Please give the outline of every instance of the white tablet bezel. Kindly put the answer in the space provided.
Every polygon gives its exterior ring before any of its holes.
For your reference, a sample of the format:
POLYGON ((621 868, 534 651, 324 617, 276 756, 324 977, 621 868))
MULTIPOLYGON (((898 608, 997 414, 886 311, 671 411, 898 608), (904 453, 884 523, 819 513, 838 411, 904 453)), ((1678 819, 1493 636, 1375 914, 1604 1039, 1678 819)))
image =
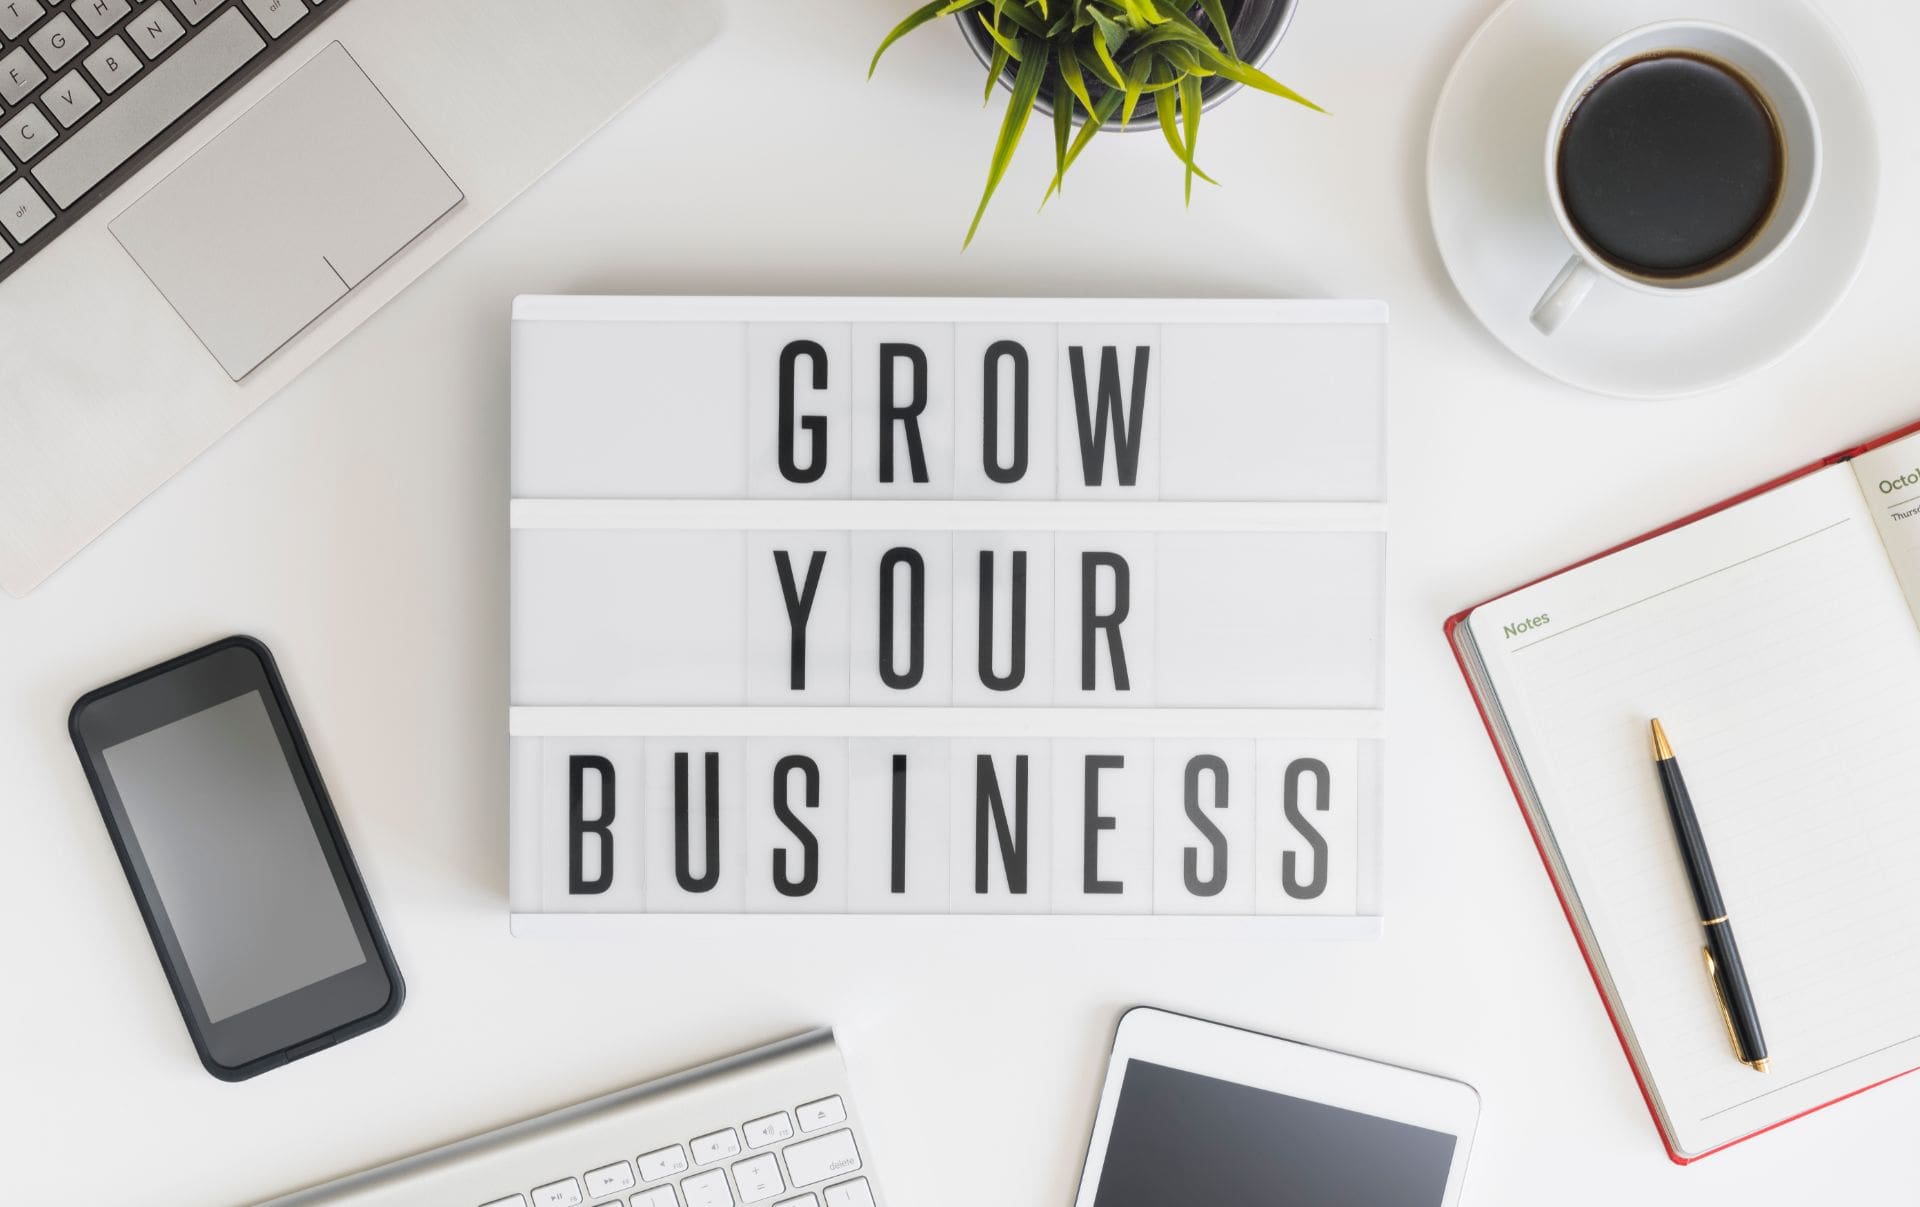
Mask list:
POLYGON ((1457 1207, 1480 1108, 1478 1092, 1458 1081, 1146 1007, 1137 1007, 1125 1013, 1117 1030, 1074 1207, 1093 1207, 1127 1064, 1135 1059, 1450 1134, 1457 1139, 1440 1207, 1457 1207))

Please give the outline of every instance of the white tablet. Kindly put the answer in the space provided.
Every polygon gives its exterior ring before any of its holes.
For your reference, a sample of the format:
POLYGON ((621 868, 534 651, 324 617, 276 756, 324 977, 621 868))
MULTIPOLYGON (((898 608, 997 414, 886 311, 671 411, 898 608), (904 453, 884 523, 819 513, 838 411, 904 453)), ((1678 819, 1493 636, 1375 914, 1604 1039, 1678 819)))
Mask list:
POLYGON ((1336 1203, 1353 1207, 1454 1207, 1458 1202, 1479 1109, 1478 1093, 1464 1083, 1166 1012, 1138 1007, 1124 1016, 1117 1033, 1075 1207, 1191 1207, 1195 1204, 1260 1204, 1264 1207, 1307 1207, 1336 1203))

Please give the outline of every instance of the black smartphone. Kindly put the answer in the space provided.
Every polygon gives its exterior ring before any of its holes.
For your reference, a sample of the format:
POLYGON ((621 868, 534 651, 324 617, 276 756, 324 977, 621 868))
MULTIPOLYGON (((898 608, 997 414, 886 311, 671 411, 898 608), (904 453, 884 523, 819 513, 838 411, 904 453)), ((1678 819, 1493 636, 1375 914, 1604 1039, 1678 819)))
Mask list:
POLYGON ((81 762, 201 1061, 218 1079, 241 1081, 382 1025, 397 1013, 405 995, 402 981, 270 651, 255 639, 236 635, 88 693, 73 706, 68 723, 81 762))

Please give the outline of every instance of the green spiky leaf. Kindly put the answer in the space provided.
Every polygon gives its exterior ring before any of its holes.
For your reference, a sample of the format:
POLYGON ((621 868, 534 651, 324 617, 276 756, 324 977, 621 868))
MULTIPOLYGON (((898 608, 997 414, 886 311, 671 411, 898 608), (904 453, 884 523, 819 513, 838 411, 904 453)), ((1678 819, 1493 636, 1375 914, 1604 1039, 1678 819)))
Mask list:
POLYGON ((990 163, 986 186, 962 247, 970 246, 993 195, 1004 176, 1034 108, 1040 86, 1048 67, 1045 56, 1031 53, 1021 62, 1015 77, 1012 92, 990 163))

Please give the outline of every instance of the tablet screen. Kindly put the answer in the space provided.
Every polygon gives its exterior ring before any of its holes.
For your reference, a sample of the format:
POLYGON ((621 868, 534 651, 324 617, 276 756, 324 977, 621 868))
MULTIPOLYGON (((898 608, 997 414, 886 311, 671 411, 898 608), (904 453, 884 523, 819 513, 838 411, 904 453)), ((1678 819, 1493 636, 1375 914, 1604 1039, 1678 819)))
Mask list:
POLYGON ((1193 1204, 1256 1204, 1265 1207, 1436 1207, 1443 1202, 1456 1141, 1453 1135, 1134 1059, 1127 1063, 1093 1207, 1189 1207, 1193 1204))

